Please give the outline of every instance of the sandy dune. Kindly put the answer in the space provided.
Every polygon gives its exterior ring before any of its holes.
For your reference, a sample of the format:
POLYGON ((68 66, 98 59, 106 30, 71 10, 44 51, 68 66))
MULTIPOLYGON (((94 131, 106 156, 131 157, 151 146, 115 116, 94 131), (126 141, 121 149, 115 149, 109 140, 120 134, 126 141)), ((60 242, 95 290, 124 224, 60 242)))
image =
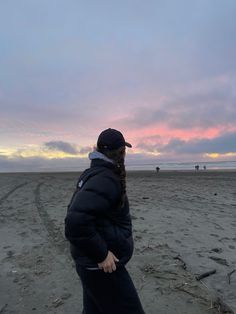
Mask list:
MULTIPOLYGON (((236 269, 236 172, 158 172, 140 172, 128 172, 128 190, 132 212, 135 243, 135 253, 128 267, 135 282, 147 314, 222 313, 236 313, 236 272, 232 272, 236 269), (197 275, 213 269, 217 272, 200 282, 195 279, 197 275)), ((63 237, 63 225, 66 209, 79 173, 50 173, 22 174, 0 174, 0 237, 1 241, 0 262, 1 269, 0 280, 0 313, 65 313, 70 314, 81 313, 81 287, 68 251, 68 244, 63 237)))

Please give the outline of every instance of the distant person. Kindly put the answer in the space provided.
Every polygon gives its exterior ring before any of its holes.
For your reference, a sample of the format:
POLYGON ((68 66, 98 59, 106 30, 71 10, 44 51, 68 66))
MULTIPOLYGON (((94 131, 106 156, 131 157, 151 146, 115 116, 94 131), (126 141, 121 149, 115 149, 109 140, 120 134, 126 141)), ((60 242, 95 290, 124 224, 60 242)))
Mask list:
POLYGON ((206 170, 206 166, 204 164, 203 169, 206 170))
POLYGON ((196 171, 199 171, 199 165, 196 165, 195 168, 196 171))
POLYGON ((68 211, 65 220, 65 235, 70 242, 71 252, 72 256, 75 261, 77 272, 81 280, 83 289, 83 314, 143 314, 144 312, 138 295, 131 278, 125 267, 126 263, 130 260, 133 252, 133 244, 131 218, 130 216, 128 199, 126 193, 126 174, 124 162, 126 146, 132 147, 130 143, 125 142, 123 135, 117 130, 109 128, 103 131, 98 137, 96 150, 89 155, 91 162, 91 167, 83 172, 78 181, 77 188, 68 207, 68 211))
POLYGON ((156 172, 159 172, 160 171, 160 167, 156 167, 156 172))

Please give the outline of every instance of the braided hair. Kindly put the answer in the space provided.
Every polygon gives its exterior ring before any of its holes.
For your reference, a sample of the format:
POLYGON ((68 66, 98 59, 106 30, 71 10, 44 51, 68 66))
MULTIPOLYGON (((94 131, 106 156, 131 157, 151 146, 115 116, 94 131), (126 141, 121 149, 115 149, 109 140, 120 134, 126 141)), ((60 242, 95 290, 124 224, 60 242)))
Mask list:
POLYGON ((122 193, 121 202, 121 206, 125 205, 124 204, 125 199, 126 195, 126 171, 124 162, 125 156, 125 147, 121 147, 117 149, 113 150, 109 150, 97 147, 97 151, 100 152, 110 159, 114 162, 116 167, 115 169, 115 173, 119 176, 120 180, 122 193))

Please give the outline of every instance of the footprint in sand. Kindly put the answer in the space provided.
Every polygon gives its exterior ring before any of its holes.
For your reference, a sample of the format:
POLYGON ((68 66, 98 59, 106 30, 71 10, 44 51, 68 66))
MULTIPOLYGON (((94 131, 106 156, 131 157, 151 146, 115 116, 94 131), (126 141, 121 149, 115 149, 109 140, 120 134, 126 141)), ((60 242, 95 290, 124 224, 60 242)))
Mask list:
POLYGON ((213 256, 209 256, 209 258, 213 260, 217 263, 225 266, 229 266, 229 265, 226 259, 221 258, 213 256))
POLYGON ((215 228, 219 230, 226 230, 220 226, 215 224, 215 228))
POLYGON ((227 237, 224 237, 218 240, 221 242, 227 240, 231 240, 227 237))
POLYGON ((204 255, 200 253, 197 253, 197 256, 201 258, 205 256, 204 255))
POLYGON ((11 250, 10 250, 6 252, 7 258, 12 258, 15 253, 15 251, 11 250))
POLYGON ((181 243, 181 241, 179 240, 175 240, 176 243, 181 243))
POLYGON ((223 251, 223 249, 221 248, 212 248, 214 249, 210 250, 216 253, 222 253, 223 251))
POLYGON ((217 234, 211 233, 213 234, 209 234, 214 237, 219 238, 219 235, 217 234))
POLYGON ((164 233, 167 234, 173 234, 173 232, 168 230, 164 233))

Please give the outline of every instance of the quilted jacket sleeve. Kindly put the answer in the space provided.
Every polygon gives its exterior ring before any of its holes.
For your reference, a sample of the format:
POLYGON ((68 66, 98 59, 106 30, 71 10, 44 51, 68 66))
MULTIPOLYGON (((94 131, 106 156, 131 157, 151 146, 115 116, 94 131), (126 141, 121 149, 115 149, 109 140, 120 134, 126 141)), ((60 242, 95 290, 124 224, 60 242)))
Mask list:
POLYGON ((108 253, 107 244, 97 231, 96 228, 96 219, 104 215, 109 214, 109 210, 119 202, 121 192, 119 184, 112 176, 101 174, 93 177, 86 182, 81 190, 76 194, 68 211, 65 221, 65 235, 68 240, 80 250, 93 260, 96 263, 102 262, 106 257, 108 253))

